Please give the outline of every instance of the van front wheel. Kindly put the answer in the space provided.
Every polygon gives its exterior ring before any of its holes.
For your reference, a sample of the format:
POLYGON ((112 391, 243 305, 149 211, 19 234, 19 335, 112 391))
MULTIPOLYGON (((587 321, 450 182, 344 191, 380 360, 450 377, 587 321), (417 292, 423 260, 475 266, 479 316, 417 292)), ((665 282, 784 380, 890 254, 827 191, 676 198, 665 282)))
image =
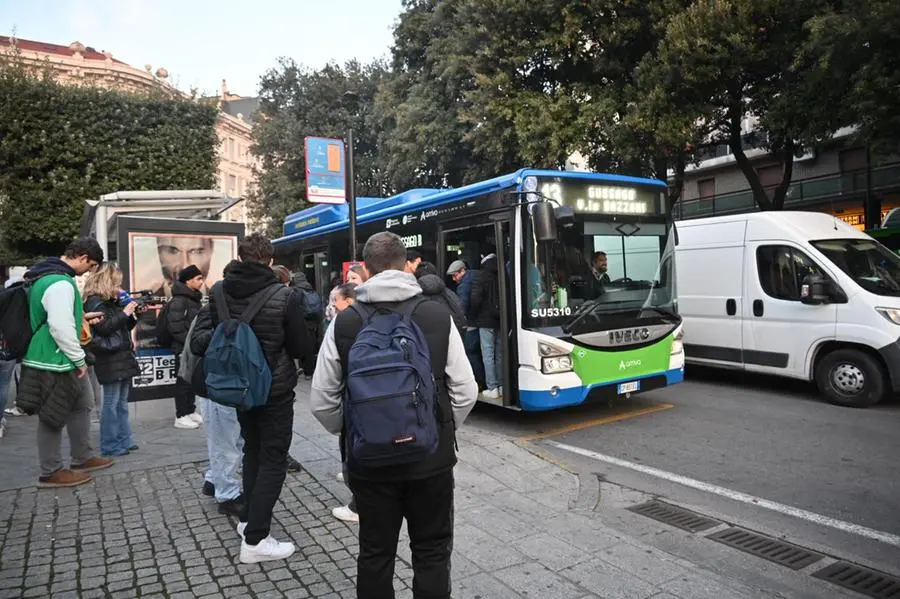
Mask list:
POLYGON ((846 407, 867 407, 877 404, 885 394, 886 384, 886 376, 882 367, 877 361, 865 353, 855 349, 841 349, 829 353, 821 359, 816 369, 815 377, 818 388, 828 402, 846 407))

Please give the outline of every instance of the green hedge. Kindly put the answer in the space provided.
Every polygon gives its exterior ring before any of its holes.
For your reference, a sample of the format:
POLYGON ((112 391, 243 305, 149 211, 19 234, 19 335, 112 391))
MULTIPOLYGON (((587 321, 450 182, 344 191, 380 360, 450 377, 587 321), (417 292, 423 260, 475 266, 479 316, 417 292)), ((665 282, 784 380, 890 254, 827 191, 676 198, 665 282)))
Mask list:
POLYGON ((68 86, 27 74, 19 65, 7 64, 0 66, 0 237, 6 246, 0 256, 56 254, 77 235, 85 200, 98 198, 102 194, 126 190, 212 189, 217 165, 216 109, 187 100, 158 98, 85 87, 68 86))

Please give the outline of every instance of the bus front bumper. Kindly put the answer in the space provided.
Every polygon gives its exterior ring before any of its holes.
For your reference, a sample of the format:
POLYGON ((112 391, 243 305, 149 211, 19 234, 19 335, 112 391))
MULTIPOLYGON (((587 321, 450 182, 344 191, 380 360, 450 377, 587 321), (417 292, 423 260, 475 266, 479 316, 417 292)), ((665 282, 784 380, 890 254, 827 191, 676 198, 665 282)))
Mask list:
POLYGON ((587 386, 580 386, 548 390, 529 390, 519 389, 520 408, 525 411, 544 411, 594 402, 606 402, 624 397, 618 393, 619 384, 640 381, 640 388, 636 393, 657 389, 682 382, 684 378, 684 367, 635 378, 631 378, 595 384, 587 386))

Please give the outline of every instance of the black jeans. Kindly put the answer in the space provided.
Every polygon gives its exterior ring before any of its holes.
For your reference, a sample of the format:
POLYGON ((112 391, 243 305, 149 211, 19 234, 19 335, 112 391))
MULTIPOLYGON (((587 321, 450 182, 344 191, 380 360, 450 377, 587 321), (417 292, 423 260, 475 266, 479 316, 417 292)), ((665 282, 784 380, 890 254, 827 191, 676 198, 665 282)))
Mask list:
MULTIPOLYGON (((194 392, 189 382, 177 376, 175 384, 175 396, 176 418, 180 418, 184 416, 192 414, 196 411, 195 396, 194 392)), ((180 358, 177 353, 175 356, 175 372, 177 373, 180 369, 180 358)))
POLYGON ((291 443, 294 411, 294 399, 292 391, 289 396, 270 399, 265 406, 238 413, 244 443, 243 466, 243 493, 245 513, 241 520, 246 523, 245 540, 250 545, 255 545, 269 535, 273 510, 281 492, 286 477, 288 451, 291 443))
POLYGON ((414 573, 413 588, 414 599, 449 599, 451 595, 450 569, 452 548, 454 479, 452 469, 426 479, 395 482, 374 482, 350 476, 350 486, 354 493, 360 518, 357 582, 357 599, 394 599, 393 579, 399 534, 403 519, 407 521, 414 573))

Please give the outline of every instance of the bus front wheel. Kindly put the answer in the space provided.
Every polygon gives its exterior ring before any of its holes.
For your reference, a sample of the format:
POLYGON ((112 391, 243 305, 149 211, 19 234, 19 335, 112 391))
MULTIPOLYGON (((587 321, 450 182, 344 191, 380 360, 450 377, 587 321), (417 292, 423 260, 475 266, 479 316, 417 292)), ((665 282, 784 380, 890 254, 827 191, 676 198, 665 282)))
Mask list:
POLYGON ((839 349, 828 354, 819 361, 815 374, 816 383, 820 392, 828 402, 841 406, 863 408, 877 404, 883 398, 887 386, 886 375, 881 365, 873 358, 864 352, 854 349, 839 349))

